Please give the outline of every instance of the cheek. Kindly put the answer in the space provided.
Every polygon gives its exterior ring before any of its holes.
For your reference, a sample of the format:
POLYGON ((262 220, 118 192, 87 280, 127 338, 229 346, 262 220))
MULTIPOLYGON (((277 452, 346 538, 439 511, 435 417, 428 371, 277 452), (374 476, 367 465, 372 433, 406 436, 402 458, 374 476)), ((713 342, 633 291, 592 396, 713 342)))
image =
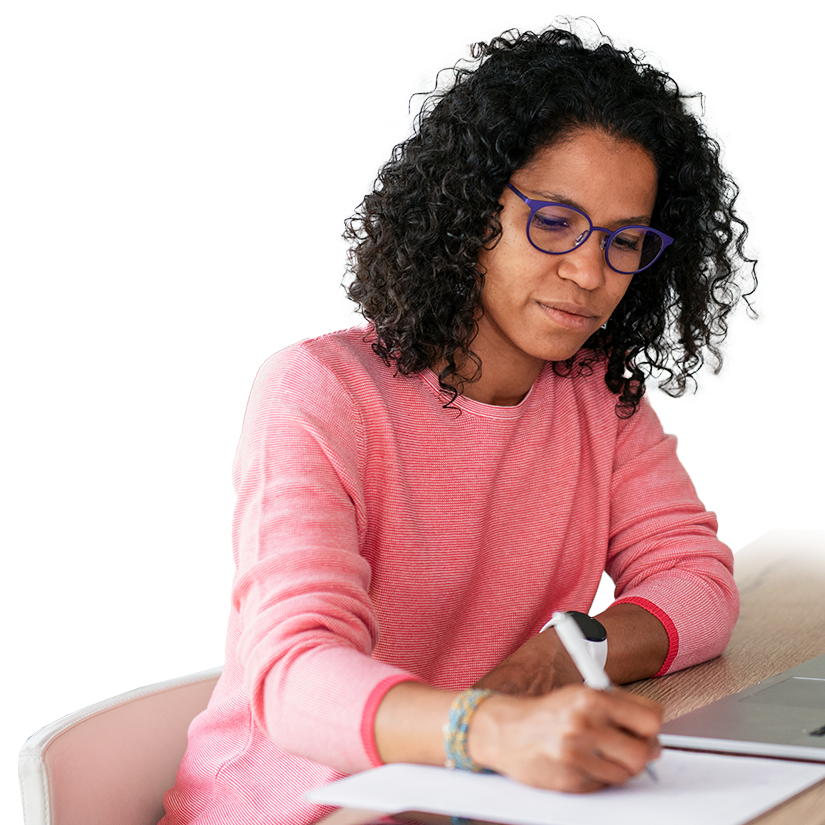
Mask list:
POLYGON ((495 268, 488 270, 481 297, 481 303, 484 313, 489 316, 495 316, 499 314, 503 308, 507 306, 509 302, 509 292, 501 282, 498 271, 495 268))
POLYGON ((611 290, 610 297, 612 304, 611 312, 615 310, 620 303, 627 291, 630 285, 630 280, 624 282, 620 281, 616 283, 615 287, 611 290))
POLYGON ((540 278, 548 263, 545 256, 533 249, 521 235, 514 232, 508 225, 503 224, 503 232, 495 246, 490 249, 485 249, 479 254, 478 263, 485 275, 485 286, 496 284, 499 291, 518 291, 529 287, 530 282, 540 278))
POLYGON ((507 280, 507 266, 508 256, 503 249, 503 240, 500 239, 498 244, 491 249, 482 251, 479 255, 478 262, 479 271, 483 274, 484 282, 482 296, 482 302, 486 305, 488 299, 500 291, 507 280))

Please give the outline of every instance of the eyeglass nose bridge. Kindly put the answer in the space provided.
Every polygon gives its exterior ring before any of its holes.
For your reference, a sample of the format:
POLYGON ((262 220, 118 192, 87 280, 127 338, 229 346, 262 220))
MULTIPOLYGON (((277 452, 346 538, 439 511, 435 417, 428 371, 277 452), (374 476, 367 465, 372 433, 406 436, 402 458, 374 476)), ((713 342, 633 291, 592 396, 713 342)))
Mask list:
POLYGON ((593 226, 585 230, 575 239, 572 251, 582 246, 594 232, 599 231, 605 233, 599 242, 599 247, 605 254, 610 241, 613 234, 610 230, 603 227, 593 226))
POLYGON ((574 241, 574 245, 573 249, 576 249, 582 245, 589 237, 591 233, 591 229, 586 229, 577 236, 574 241))

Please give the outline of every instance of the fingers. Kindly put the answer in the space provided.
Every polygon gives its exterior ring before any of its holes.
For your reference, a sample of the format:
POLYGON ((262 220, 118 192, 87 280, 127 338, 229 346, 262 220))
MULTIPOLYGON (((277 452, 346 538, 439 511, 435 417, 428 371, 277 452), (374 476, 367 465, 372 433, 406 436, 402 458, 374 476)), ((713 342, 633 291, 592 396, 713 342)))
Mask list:
POLYGON ((619 730, 607 727, 590 741, 583 738, 580 744, 583 750, 578 761, 585 775, 590 778, 605 785, 620 784, 641 773, 649 762, 656 758, 656 739, 637 739, 619 730), (596 747, 588 748, 594 744, 597 738, 598 742, 596 747))
POLYGON ((662 709, 659 704, 649 699, 619 690, 615 690, 608 693, 588 691, 597 695, 593 699, 598 702, 600 706, 604 707, 608 719, 614 726, 640 738, 652 738, 658 735, 662 722, 662 709), (608 702, 600 702, 603 697, 608 702))
POLYGON ((571 792, 586 792, 609 785, 621 784, 642 771, 648 762, 658 757, 659 747, 656 739, 661 723, 661 709, 656 703, 618 691, 607 693, 581 687, 569 686, 537 699, 498 698, 489 700, 480 707, 488 709, 477 722, 490 726, 490 718, 498 715, 493 741, 497 744, 487 755, 489 766, 526 784, 571 792))
POLYGON ((658 743, 656 739, 661 723, 661 712, 658 706, 646 700, 639 702, 634 698, 619 692, 607 693, 585 689, 572 689, 563 698, 568 708, 560 716, 561 727, 548 742, 555 742, 557 759, 580 773, 582 777, 581 786, 620 784, 643 771, 647 763, 658 756, 658 743))

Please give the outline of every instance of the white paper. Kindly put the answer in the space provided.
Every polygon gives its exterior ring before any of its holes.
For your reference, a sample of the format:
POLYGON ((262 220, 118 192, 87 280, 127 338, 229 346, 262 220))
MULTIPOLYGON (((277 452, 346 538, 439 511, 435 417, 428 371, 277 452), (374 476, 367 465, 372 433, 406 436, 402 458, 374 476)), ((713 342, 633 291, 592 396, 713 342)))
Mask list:
POLYGON ((581 795, 534 789, 497 775, 471 773, 418 765, 394 764, 357 774, 306 793, 306 798, 315 803, 392 813, 419 811, 523 825, 589 825, 608 822, 615 825, 731 825, 745 823, 825 777, 825 764, 669 750, 655 764, 658 783, 644 774, 619 787, 581 795))

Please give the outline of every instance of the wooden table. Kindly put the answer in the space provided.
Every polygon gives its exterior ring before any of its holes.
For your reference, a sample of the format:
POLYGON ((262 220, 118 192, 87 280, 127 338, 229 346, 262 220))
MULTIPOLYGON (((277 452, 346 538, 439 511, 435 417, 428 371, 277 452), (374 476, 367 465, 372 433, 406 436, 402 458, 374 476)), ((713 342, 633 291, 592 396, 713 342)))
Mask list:
MULTIPOLYGON (((628 690, 654 699, 664 706, 667 721, 825 653, 825 534, 776 531, 765 535, 735 554, 735 578, 741 595, 741 613, 726 652, 719 658, 672 675, 627 686, 628 690)), ((825 821, 825 781, 753 821, 762 825, 822 825, 825 821)))

